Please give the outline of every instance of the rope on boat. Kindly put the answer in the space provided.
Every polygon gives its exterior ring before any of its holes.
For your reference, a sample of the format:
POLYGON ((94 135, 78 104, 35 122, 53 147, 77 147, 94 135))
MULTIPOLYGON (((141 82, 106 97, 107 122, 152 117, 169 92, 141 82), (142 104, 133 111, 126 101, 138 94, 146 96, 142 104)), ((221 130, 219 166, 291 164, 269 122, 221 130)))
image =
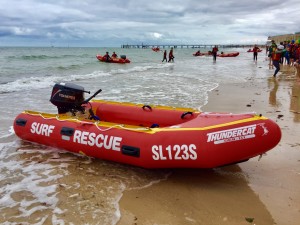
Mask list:
MULTIPOLYGON (((97 129, 103 132, 106 131, 110 130, 117 127, 122 129, 136 131, 148 131, 153 130, 149 127, 145 127, 133 128, 124 127, 126 126, 123 124, 117 124, 109 127, 105 129, 101 129, 98 124, 100 122, 91 122, 79 120, 78 118, 72 118, 64 119, 60 119, 58 115, 57 116, 56 114, 55 119, 61 122, 68 121, 73 121, 86 124, 95 125, 97 129)), ((45 117, 42 113, 37 114, 42 117, 42 118, 46 120, 50 119, 54 119, 53 118, 49 118, 45 117)), ((30 114, 29 112, 28 114, 30 114)))
POLYGON ((94 123, 98 130, 103 131, 107 131, 113 128, 114 128, 118 127, 126 130, 139 131, 139 130, 142 131, 146 130, 150 130, 152 129, 148 127, 140 128, 130 128, 126 127, 122 124, 118 124, 110 127, 106 129, 102 129, 99 127, 97 122, 94 123))

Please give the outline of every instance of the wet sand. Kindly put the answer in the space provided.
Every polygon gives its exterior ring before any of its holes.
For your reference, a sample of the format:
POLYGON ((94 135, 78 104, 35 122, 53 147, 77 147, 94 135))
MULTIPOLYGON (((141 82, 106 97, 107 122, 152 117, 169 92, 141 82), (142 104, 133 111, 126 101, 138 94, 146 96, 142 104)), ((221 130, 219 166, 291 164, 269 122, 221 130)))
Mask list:
POLYGON ((116 224, 120 225, 141 224, 146 225, 155 224, 159 225, 166 224, 178 225, 191 224, 228 224, 232 225, 253 224, 263 224, 294 225, 299 224, 300 218, 300 125, 300 78, 295 75, 294 68, 284 67, 275 80, 272 76, 272 69, 270 73, 270 77, 265 79, 257 79, 253 77, 243 84, 228 84, 218 88, 209 95, 209 102, 201 111, 230 112, 238 113, 247 112, 256 112, 276 121, 282 129, 282 139, 279 145, 261 158, 256 157, 240 164, 216 169, 206 170, 199 169, 195 170, 185 169, 172 170, 169 178, 147 188, 125 191, 120 201, 121 220, 116 224))

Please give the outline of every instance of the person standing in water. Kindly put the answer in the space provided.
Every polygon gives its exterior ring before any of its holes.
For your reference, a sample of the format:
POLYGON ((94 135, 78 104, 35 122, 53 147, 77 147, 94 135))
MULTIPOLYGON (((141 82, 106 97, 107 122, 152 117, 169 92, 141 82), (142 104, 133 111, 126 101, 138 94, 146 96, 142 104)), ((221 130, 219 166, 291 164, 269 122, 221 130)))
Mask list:
POLYGON ((163 58, 162 62, 166 61, 167 63, 167 51, 165 50, 164 49, 163 58))
POLYGON ((173 47, 172 47, 169 53, 169 58, 168 62, 172 61, 173 62, 174 62, 174 58, 175 58, 173 54, 173 47))
POLYGON ((259 47, 256 46, 258 45, 254 45, 253 50, 253 60, 257 62, 257 57, 259 49, 260 51, 259 47))
POLYGON ((212 50, 213 58, 214 61, 216 61, 216 60, 218 49, 217 45, 215 45, 212 50))

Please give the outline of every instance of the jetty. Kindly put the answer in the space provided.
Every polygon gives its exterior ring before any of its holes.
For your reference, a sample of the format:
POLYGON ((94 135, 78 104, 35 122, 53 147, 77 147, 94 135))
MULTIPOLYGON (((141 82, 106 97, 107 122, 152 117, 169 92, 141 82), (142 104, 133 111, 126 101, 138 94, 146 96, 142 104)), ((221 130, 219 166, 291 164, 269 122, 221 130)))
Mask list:
MULTIPOLYGON (((122 47, 120 48, 157 48, 157 47, 162 49, 167 48, 205 48, 207 49, 212 48, 216 45, 220 48, 251 48, 255 45, 253 44, 242 45, 238 44, 225 44, 227 45, 221 44, 172 44, 174 45, 170 44, 124 44, 120 46, 122 47)), ((256 45, 259 47, 265 47, 265 45, 256 45)))

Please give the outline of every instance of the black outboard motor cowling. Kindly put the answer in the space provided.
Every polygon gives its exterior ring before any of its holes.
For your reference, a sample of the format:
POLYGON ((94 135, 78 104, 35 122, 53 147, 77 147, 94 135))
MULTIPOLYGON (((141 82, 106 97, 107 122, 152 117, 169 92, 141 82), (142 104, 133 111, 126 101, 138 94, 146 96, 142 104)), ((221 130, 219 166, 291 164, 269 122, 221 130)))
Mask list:
POLYGON ((84 112, 84 108, 80 105, 84 102, 84 92, 86 92, 83 87, 75 84, 69 83, 56 83, 53 88, 50 100, 50 102, 56 106, 57 106, 59 115, 60 114, 70 112, 74 113, 75 111, 79 111, 84 112))

